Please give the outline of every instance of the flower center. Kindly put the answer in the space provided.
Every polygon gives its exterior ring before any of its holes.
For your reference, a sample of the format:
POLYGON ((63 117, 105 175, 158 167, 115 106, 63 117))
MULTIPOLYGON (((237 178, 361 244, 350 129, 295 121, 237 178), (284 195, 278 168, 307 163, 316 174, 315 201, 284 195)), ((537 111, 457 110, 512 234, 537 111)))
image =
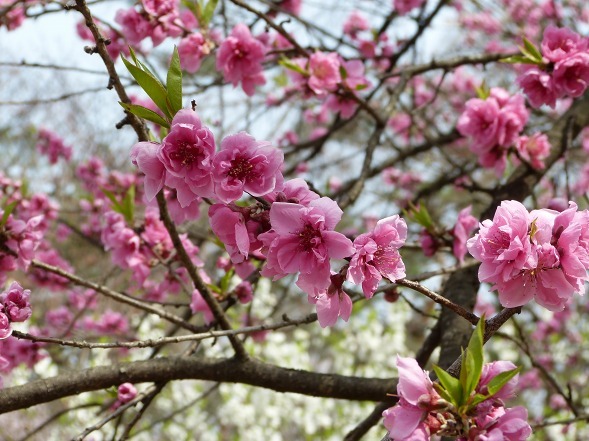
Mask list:
POLYGON ((242 181, 250 175, 254 167, 246 158, 241 157, 237 157, 231 161, 231 167, 227 175, 242 181))
POLYGON ((201 155, 201 152, 197 145, 184 141, 183 142, 179 142, 174 151, 170 152, 169 156, 172 160, 180 162, 184 166, 189 165, 198 160, 201 155))
POLYGON ((318 247, 321 243, 322 239, 320 231, 315 228, 308 223, 303 229, 298 232, 299 240, 299 244, 300 248, 304 251, 310 251, 313 249, 318 247))

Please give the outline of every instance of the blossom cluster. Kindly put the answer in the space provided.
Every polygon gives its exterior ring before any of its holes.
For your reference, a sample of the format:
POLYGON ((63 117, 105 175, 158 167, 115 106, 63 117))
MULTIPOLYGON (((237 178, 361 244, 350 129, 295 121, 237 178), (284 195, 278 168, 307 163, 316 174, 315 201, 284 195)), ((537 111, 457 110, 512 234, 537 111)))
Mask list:
MULTIPOLYGON (((433 435, 457 437, 459 441, 481 441, 490 440, 523 441, 531 435, 531 428, 527 422, 527 411, 524 407, 506 408, 503 401, 512 397, 518 382, 517 375, 508 381, 497 393, 476 405, 473 411, 463 414, 450 403, 442 398, 435 388, 427 372, 421 369, 415 359, 397 356, 397 363, 399 374, 397 390, 399 403, 383 412, 384 424, 389 432, 389 439, 397 441, 428 441, 433 435)), ((487 386, 496 377, 502 373, 515 369, 513 363, 505 361, 498 361, 483 365, 482 372, 474 393, 484 395, 488 394, 487 386)))
MULTIPOLYGON (((216 152, 214 136, 193 111, 186 109, 179 111, 172 120, 170 131, 161 143, 141 142, 134 146, 131 153, 132 162, 144 173, 145 197, 151 201, 165 186, 184 210, 206 197, 216 200, 209 210, 210 227, 225 246, 237 273, 244 279, 254 270, 251 258, 265 262, 260 274, 276 280, 290 274, 298 274, 297 284, 309 297, 309 302, 317 305, 320 324, 325 326, 334 324, 339 316, 347 320, 351 312, 351 300, 342 287, 345 280, 361 285, 367 298, 372 297, 380 280, 384 278, 392 281, 405 277, 405 268, 398 250, 406 240, 407 230, 405 222, 397 215, 377 221, 374 231, 359 236, 353 241, 335 229, 343 213, 335 201, 311 191, 303 180, 295 179, 285 182, 281 172, 283 153, 266 142, 256 140, 245 132, 225 136, 216 152), (245 192, 259 200, 252 205, 235 204, 245 192), (331 260, 349 258, 338 273, 332 273, 331 260)), ((126 268, 133 268, 135 277, 147 277, 149 266, 140 253, 141 241, 152 242, 146 235, 149 229, 138 235, 124 223, 123 216, 109 212, 107 226, 102 233, 102 241, 108 249, 112 249, 114 262, 126 268)), ((198 293, 193 295, 193 310, 206 312, 198 293)), ((171 247, 163 243, 159 246, 166 259, 171 247)), ((154 214, 151 224, 157 225, 154 214)))
POLYGON ((17 282, 12 282, 8 289, 0 294, 0 339, 4 339, 10 336, 12 332, 10 324, 14 322, 23 322, 31 316, 32 312, 31 306, 29 300, 30 294, 30 290, 26 290, 17 282))
POLYGON ((574 293, 583 294, 585 281, 589 280, 587 273, 589 266, 589 210, 579 211, 575 202, 569 202, 569 207, 560 212, 549 209, 534 210, 530 212, 518 201, 504 201, 497 209, 493 219, 481 222, 479 232, 467 242, 468 251, 481 263, 479 270, 479 281, 493 284, 492 289, 498 291, 500 303, 506 307, 519 307, 533 299, 542 306, 553 311, 562 310, 569 301, 574 293))
POLYGON ((556 106, 556 100, 565 97, 578 97, 582 95, 589 85, 589 39, 581 36, 567 28, 559 28, 551 25, 545 29, 540 47, 542 58, 541 63, 524 67, 516 80, 527 96, 531 105, 536 108, 546 104, 553 108, 556 106))
POLYGON ((67 161, 71 160, 72 150, 70 146, 65 145, 64 141, 58 135, 47 129, 41 128, 38 134, 38 139, 37 148, 40 153, 47 156, 51 165, 56 163, 61 156, 67 161))
POLYGON ((523 96, 519 95, 510 96, 508 92, 500 88, 491 88, 486 99, 476 98, 466 102, 465 109, 458 121, 457 128, 462 135, 471 137, 470 150, 478 156, 478 161, 483 167, 494 168, 499 176, 503 173, 506 163, 508 148, 516 143, 518 137, 528 120, 529 113, 525 106, 523 96))

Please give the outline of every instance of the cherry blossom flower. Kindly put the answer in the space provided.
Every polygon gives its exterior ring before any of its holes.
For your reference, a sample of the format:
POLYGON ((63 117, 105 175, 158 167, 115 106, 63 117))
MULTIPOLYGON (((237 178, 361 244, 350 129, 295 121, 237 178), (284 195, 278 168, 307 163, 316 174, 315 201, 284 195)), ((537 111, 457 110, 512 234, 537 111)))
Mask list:
MULTIPOLYGON (((213 197, 212 158, 215 151, 215 143, 212 132, 202 124, 196 113, 188 109, 182 109, 173 118, 170 131, 163 140, 157 152, 157 157, 165 167, 166 173, 165 184, 176 189, 179 203, 182 207, 186 207, 199 197, 213 197)), ((150 177, 155 183, 160 170, 146 152, 143 161, 150 166, 150 177)), ((147 147, 142 149, 147 152, 147 147)), ((139 162, 139 156, 136 157, 139 162)))
POLYGON ((342 286, 345 279, 340 275, 335 273, 331 275, 331 283, 328 289, 313 296, 309 295, 309 302, 316 305, 317 315, 320 326, 325 328, 336 324, 338 317, 341 317, 346 323, 351 315, 353 305, 351 299, 343 290, 342 286))
POLYGON ((225 137, 221 142, 220 151, 212 158, 214 187, 216 197, 223 202, 228 203, 239 199, 245 191, 254 196, 263 196, 275 190, 280 190, 283 183, 283 178, 280 171, 283 161, 283 153, 268 142, 262 141, 257 141, 245 131, 225 137))
POLYGON ((453 242, 453 255, 462 263, 467 252, 466 243, 470 236, 470 235, 478 225, 478 220, 470 214, 472 206, 468 206, 459 212, 458 218, 456 224, 452 230, 453 242))
POLYGON ((376 290, 378 284, 383 277, 393 282, 398 279, 405 277, 405 267, 398 250, 405 242, 407 235, 407 224, 397 215, 378 220, 373 232, 360 235, 354 241, 355 252, 351 259, 348 274, 348 280, 356 284, 361 284, 365 296, 370 299, 376 290))
POLYGON ((267 260, 261 274, 267 277, 279 278, 289 274, 300 272, 298 284, 308 294, 313 295, 320 291, 327 289, 330 283, 330 259, 339 259, 350 256, 354 250, 352 242, 342 234, 333 230, 343 213, 336 202, 326 197, 310 201, 308 206, 293 203, 277 202, 273 203, 270 210, 270 219, 272 230, 262 234, 258 237, 267 249, 267 260))
POLYGON ((129 402, 135 398, 137 394, 137 390, 132 383, 124 383, 118 386, 117 393, 117 397, 118 401, 122 404, 129 402))
POLYGON ((130 156, 132 163, 138 167, 140 171, 145 174, 144 183, 144 187, 145 197, 149 203, 163 187, 165 182, 166 174, 166 170, 163 163, 159 158, 157 154, 160 147, 159 144, 151 142, 139 142, 133 146, 130 156))
POLYGON ((579 51, 585 51, 587 48, 587 40, 571 30, 567 28, 559 28, 549 24, 544 31, 543 38, 541 45, 541 51, 543 56, 550 61, 555 63, 560 61, 579 51))
POLYGON ((0 302, 2 305, 4 314, 9 318, 11 322, 22 322, 30 318, 32 311, 29 300, 30 294, 30 290, 26 289, 26 290, 17 282, 12 282, 9 288, 0 295, 0 302))
POLYGON ((516 201, 503 201, 496 211, 493 220, 486 220, 481 223, 479 233, 467 241, 468 251, 478 260, 482 262, 479 271, 479 280, 483 282, 496 282, 500 280, 508 280, 523 269, 531 250, 531 244, 529 240, 528 231, 531 221, 529 213, 523 205, 516 201))
POLYGON ((397 389, 399 400, 398 405, 383 411, 384 424, 389 432, 389 438, 396 440, 422 440, 427 441, 429 437, 429 431, 427 427, 428 419, 425 418, 430 410, 436 408, 440 397, 435 390, 427 372, 421 369, 415 359, 397 356, 396 362, 399 373, 399 379, 397 389))
POLYGON ((178 50, 181 66, 185 70, 190 73, 194 73, 198 71, 202 61, 210 52, 210 45, 200 32, 194 32, 180 40, 178 46, 178 50))
POLYGON ((393 7, 396 12, 400 15, 405 15, 414 9, 422 6, 425 0, 393 0, 393 7))
POLYGON ((335 91, 341 81, 340 66, 340 60, 338 54, 334 52, 330 53, 324 53, 317 50, 309 59, 309 76, 307 84, 310 89, 318 96, 325 96, 330 92, 335 91))
POLYGON ((516 142, 516 148, 521 158, 530 163, 533 168, 540 170, 545 168, 544 160, 550 155, 551 145, 546 134, 538 133, 531 136, 520 136, 516 142))
POLYGON ((232 83, 234 87, 241 82, 243 89, 248 96, 252 96, 255 91, 255 86, 265 84, 262 62, 264 61, 265 53, 265 48, 263 44, 253 37, 248 27, 245 24, 241 23, 235 26, 230 34, 221 44, 218 50, 217 57, 216 66, 218 70, 223 72, 225 80, 232 83))
POLYGON ((59 136, 47 129, 42 128, 39 130, 38 137, 37 148, 41 154, 48 156, 50 164, 56 164, 59 158, 62 157, 67 161, 71 160, 72 151, 71 147, 65 145, 64 141, 59 136))

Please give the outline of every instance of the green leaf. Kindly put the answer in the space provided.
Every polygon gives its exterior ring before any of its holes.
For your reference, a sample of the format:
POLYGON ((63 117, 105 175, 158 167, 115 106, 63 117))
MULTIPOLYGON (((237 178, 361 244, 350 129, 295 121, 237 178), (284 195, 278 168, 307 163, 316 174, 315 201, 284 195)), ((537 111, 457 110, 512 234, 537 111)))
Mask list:
POLYGON ((347 72, 344 66, 340 65, 339 70, 340 75, 343 81, 347 79, 347 72))
POLYGON ((454 377, 447 372, 436 365, 434 365, 433 368, 437 376, 442 387, 446 390, 449 395, 451 399, 448 401, 451 403, 457 408, 463 404, 464 395, 462 386, 459 379, 454 377))
POLYGON ((481 85, 482 86, 476 87, 476 91, 477 95, 480 99, 485 100, 490 96, 490 90, 486 84, 486 83, 483 79, 483 81, 481 85))
POLYGON ((193 2, 189 0, 182 0, 182 5, 183 5, 191 11, 199 23, 200 24, 202 13, 200 6, 197 2, 193 2))
POLYGON ((507 382, 520 372, 521 368, 522 367, 518 367, 518 368, 508 371, 503 372, 494 377, 487 385, 488 395, 490 397, 494 396, 497 393, 504 387, 507 382))
POLYGON ((201 26, 206 28, 210 22, 213 16, 213 15, 218 3, 218 0, 209 0, 205 7, 203 8, 202 15, 202 22, 201 26))
POLYGON ((133 225, 134 216, 135 208, 135 186, 131 185, 127 191, 120 206, 121 206, 121 210, 123 215, 125 219, 129 225, 133 225))
POLYGON ((521 51, 525 54, 530 55, 530 58, 536 61, 542 62, 542 55, 541 53, 535 45, 529 40, 525 37, 523 37, 524 47, 525 51, 523 50, 521 51))
POLYGON ((469 404, 469 408, 473 408, 482 402, 488 399, 490 397, 489 396, 476 393, 470 402, 469 404))
POLYGON ((2 217, 0 221, 0 228, 2 228, 5 226, 10 215, 14 210, 14 209, 18 203, 18 201, 14 201, 9 204, 3 209, 4 211, 2 217))
POLYGON ((126 110, 135 115, 139 117, 157 124, 162 127, 169 128, 170 124, 162 117, 158 114, 150 109, 144 107, 139 105, 129 104, 119 102, 120 105, 126 110))
POLYGON ((282 57, 278 62, 280 65, 288 69, 296 72, 301 74, 302 75, 308 75, 308 72, 307 72, 297 64, 285 57, 282 57))
POLYGON ((140 86, 167 117, 171 120, 172 116, 169 107, 166 90, 159 80, 149 72, 144 71, 139 67, 129 62, 126 58, 122 56, 122 59, 125 65, 131 74, 140 86))
POLYGON ((450 403, 454 400, 453 399, 449 394, 440 384, 436 383, 433 384, 435 390, 438 392, 441 397, 449 403, 450 403))
POLYGON ((512 56, 505 58, 499 60, 500 62, 512 64, 538 64, 533 60, 531 59, 526 56, 518 55, 514 55, 516 56, 512 56))
POLYGON ((232 278, 234 274, 234 270, 232 269, 228 271, 227 271, 220 281, 219 286, 222 292, 222 293, 226 293, 228 290, 231 279, 232 278))
POLYGON ((175 46, 167 76, 166 82, 167 94, 172 112, 173 117, 182 107, 182 73, 179 55, 177 47, 175 46))
POLYGON ((411 219, 428 230, 429 231, 434 230, 435 226, 433 221, 425 205, 420 203, 416 206, 411 202, 409 202, 409 210, 404 210, 405 216, 411 219))
POLYGON ((463 384, 465 395, 468 397, 475 389, 480 379, 483 366, 483 341, 485 321, 484 314, 480 319, 470 339, 469 344, 465 352, 464 361, 461 370, 461 379, 466 378, 463 384), (462 370, 466 370, 465 375, 462 374, 462 370))
POLYGON ((122 211, 122 207, 120 203, 112 192, 104 188, 101 189, 105 196, 110 200, 113 205, 113 210, 116 212, 123 214, 122 211))
POLYGON ((355 90, 359 91, 367 88, 369 86, 366 84, 358 84, 357 86, 356 84, 355 90))

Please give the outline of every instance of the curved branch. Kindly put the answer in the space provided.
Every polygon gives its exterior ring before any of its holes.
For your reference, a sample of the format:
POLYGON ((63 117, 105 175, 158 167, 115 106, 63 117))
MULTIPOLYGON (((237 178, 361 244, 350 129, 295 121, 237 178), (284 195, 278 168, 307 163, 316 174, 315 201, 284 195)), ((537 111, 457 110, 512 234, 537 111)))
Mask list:
POLYGON ((291 392, 310 396, 359 401, 394 402, 395 398, 386 395, 396 390, 397 379, 366 378, 333 374, 327 374, 284 368, 254 360, 218 359, 187 357, 176 357, 141 361, 113 366, 103 366, 65 373, 51 378, 33 381, 24 385, 0 390, 0 414, 17 410, 86 392, 104 389, 124 383, 162 382, 176 380, 200 380, 246 384, 271 389, 278 392, 291 392))

